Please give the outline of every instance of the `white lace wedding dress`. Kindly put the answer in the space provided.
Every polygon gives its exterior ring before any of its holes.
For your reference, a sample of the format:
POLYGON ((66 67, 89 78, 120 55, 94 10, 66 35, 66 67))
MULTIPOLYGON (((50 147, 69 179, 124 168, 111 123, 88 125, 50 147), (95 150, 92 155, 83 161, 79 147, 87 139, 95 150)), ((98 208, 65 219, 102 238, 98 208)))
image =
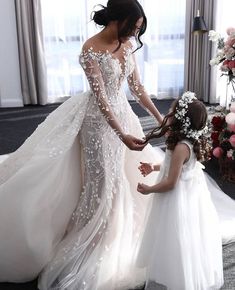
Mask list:
POLYGON ((86 73, 94 93, 90 91, 69 99, 50 115, 36 130, 17 151, 1 164, 0 193, 0 281, 23 281, 33 279, 44 269, 40 276, 39 289, 94 289, 105 290, 134 285, 144 281, 144 273, 134 270, 135 257, 140 235, 143 229, 143 222, 149 198, 140 195, 136 190, 137 182, 142 178, 137 168, 140 160, 157 161, 162 158, 161 150, 156 151, 149 144, 142 152, 130 151, 122 142, 101 113, 98 104, 101 94, 106 99, 125 132, 141 138, 144 136, 138 118, 133 112, 127 100, 122 83, 127 77, 132 92, 137 95, 141 93, 142 87, 139 83, 134 61, 130 50, 125 50, 123 64, 109 53, 96 53, 92 49, 81 54, 80 62, 86 73))
MULTIPOLYGON (((124 80, 128 79, 129 86, 135 96, 139 96, 143 89, 139 81, 131 50, 124 51, 123 63, 108 52, 96 53, 92 49, 81 54, 80 62, 86 73, 93 92, 89 91, 71 98, 49 115, 46 119, 16 152, 12 153, 0 166, 0 281, 8 281, 21 282, 34 279, 40 272, 39 285, 40 290, 58 289, 77 290, 113 290, 130 288, 143 282, 145 278, 144 269, 136 268, 135 263, 141 235, 143 234, 145 216, 151 197, 143 196, 136 191, 137 181, 151 183, 157 179, 154 175, 143 179, 137 169, 139 161, 158 162, 164 155, 162 151, 149 145, 141 152, 131 151, 124 145, 102 115, 98 106, 101 97, 108 103, 125 132, 138 137, 144 137, 138 118, 133 112, 127 100, 123 86, 124 80)), ((218 189, 215 197, 219 212, 221 208, 221 225, 228 221, 227 240, 235 238, 235 233, 231 231, 235 223, 234 212, 235 205, 233 201, 218 189), (226 206, 230 206, 230 213, 226 211, 226 206)))

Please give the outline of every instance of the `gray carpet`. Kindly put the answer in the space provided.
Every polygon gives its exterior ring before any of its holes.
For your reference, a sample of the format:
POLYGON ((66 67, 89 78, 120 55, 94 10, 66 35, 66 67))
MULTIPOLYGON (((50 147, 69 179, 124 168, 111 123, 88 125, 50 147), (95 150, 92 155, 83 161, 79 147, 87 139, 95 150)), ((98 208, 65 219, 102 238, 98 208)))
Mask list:
POLYGON ((235 243, 230 243, 232 244, 225 245, 223 248, 223 258, 224 276, 224 282, 225 280, 224 286, 220 289, 227 290, 235 290, 235 243))
MULTIPOLYGON (((38 125, 39 124, 44 121, 48 114, 57 108, 60 104, 50 104, 52 105, 41 106, 33 105, 29 105, 22 108, 0 108, 0 155, 9 153, 13 152, 22 145, 26 138, 30 136, 38 125)), ((143 122, 145 133, 146 133, 154 127, 156 126, 154 118, 148 116, 147 112, 134 101, 129 101, 132 107, 134 112, 140 117, 141 122, 143 122)), ((154 100, 161 113, 166 114, 172 101, 173 100, 154 100)), ((153 140, 151 143, 155 145, 162 143, 162 140, 153 140)))

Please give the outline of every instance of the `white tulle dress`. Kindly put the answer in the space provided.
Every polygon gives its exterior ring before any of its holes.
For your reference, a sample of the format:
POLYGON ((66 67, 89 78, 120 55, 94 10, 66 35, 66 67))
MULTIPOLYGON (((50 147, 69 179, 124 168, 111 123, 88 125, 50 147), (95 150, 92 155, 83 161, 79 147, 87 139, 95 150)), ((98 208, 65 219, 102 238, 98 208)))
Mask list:
MULTIPOLYGON (((164 193, 154 193, 152 205, 139 253, 138 264, 147 269, 146 282, 145 290, 156 289, 179 290, 204 290, 219 289, 223 284, 222 240, 221 234, 219 230, 219 218, 211 198, 202 169, 202 165, 197 161, 193 151, 192 144, 187 141, 180 141, 189 147, 190 151, 190 158, 184 165, 178 181, 174 189, 164 193)), ((162 179, 168 175, 170 164, 172 151, 166 150, 165 160, 162 164, 158 180, 162 179)))
MULTIPOLYGON (((39 289, 44 290, 60 289, 67 290, 106 290, 128 289, 145 282, 145 269, 135 265, 141 237, 144 230, 145 217, 150 207, 151 197, 143 196, 135 191, 138 181, 150 183, 156 182, 156 175, 143 180, 137 168, 140 161, 159 162, 165 154, 158 148, 153 149, 149 144, 142 152, 131 151, 124 145, 102 115, 98 106, 99 94, 108 103, 125 131, 137 137, 144 137, 138 118, 133 112, 127 100, 123 85, 126 78, 133 94, 139 97, 143 89, 140 84, 133 56, 130 50, 123 51, 123 63, 108 52, 95 52, 92 48, 80 55, 80 62, 88 77, 92 90, 71 98, 58 107, 35 131, 20 148, 0 164, 0 281, 22 282, 34 279, 39 275, 39 289)), ((216 199, 221 215, 221 229, 227 220, 226 240, 235 238, 235 233, 230 230, 235 224, 234 209, 235 203, 217 188, 216 199), (230 212, 225 211, 229 204, 230 212)), ((212 189, 216 188, 213 184, 212 189)))

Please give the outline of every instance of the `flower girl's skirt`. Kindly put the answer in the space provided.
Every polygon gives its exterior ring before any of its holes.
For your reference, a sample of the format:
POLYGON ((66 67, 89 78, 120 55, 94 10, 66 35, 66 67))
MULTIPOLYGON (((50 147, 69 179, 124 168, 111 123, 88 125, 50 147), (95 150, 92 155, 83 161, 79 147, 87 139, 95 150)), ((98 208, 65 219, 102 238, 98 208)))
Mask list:
POLYGON ((165 193, 155 194, 139 254, 138 261, 139 266, 147 267, 147 275, 146 290, 155 289, 180 290, 204 290, 219 289, 223 284, 222 244, 220 227, 217 213, 206 184, 205 176, 199 165, 192 180, 180 180, 175 189, 165 193))

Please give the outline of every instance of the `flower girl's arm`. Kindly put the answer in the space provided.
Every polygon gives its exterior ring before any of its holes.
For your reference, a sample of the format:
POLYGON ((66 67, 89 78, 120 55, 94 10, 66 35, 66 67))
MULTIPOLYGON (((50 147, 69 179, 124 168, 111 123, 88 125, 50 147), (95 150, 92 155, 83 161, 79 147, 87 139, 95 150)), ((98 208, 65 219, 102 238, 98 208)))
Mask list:
POLYGON ((138 168, 143 176, 145 177, 146 176, 152 172, 155 171, 159 171, 160 169, 160 164, 155 164, 155 165, 151 163, 140 162, 140 166, 138 168))
POLYGON ((160 166, 162 165, 158 164, 154 164, 156 165, 153 165, 153 170, 156 171, 160 171, 160 166))
POLYGON ((133 60, 135 64, 135 67, 133 72, 127 77, 129 88, 132 94, 135 98, 138 103, 150 114, 151 114, 156 118, 160 125, 162 122, 163 118, 162 116, 156 107, 147 93, 144 87, 141 83, 136 63, 134 55, 132 53, 133 60))
POLYGON ((176 146, 172 154, 171 160, 168 177, 167 177, 155 185, 151 186, 139 183, 137 189, 137 190, 143 194, 147 194, 156 192, 159 193, 163 193, 173 189, 177 183, 178 180, 182 170, 183 165, 189 158, 190 154, 188 146, 182 143, 177 145, 176 146))
POLYGON ((87 48, 89 47, 84 46, 79 60, 82 67, 83 68, 90 86, 95 98, 96 98, 98 107, 108 123, 113 129, 123 142, 132 150, 142 150, 145 146, 143 140, 135 138, 134 136, 125 133, 121 127, 119 122, 112 110, 110 106, 109 101, 107 97, 104 83, 101 71, 100 70, 100 66, 98 62, 97 55, 98 53, 94 52, 92 48, 87 48))

